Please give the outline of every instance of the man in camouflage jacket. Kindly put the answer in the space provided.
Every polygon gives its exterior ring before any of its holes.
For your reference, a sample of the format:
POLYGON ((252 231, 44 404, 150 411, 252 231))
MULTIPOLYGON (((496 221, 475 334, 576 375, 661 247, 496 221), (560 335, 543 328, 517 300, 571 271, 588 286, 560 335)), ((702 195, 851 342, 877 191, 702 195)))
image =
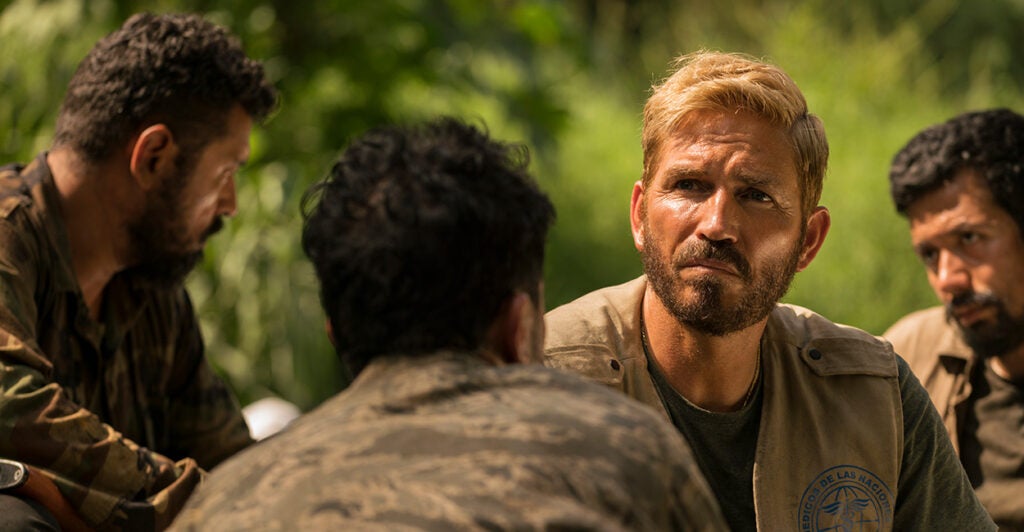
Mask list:
POLYGON ((309 192, 303 242, 321 280, 322 298, 337 351, 357 376, 352 386, 268 441, 244 451, 215 470, 173 525, 184 530, 555 530, 724 530, 722 518, 685 444, 673 427, 643 406, 598 385, 539 365, 544 335, 541 276, 545 238, 554 210, 526 173, 514 150, 457 121, 445 119, 417 128, 375 130, 350 146, 327 179, 309 192))
MULTIPOLYGON (((200 479, 202 468, 210 468, 252 442, 237 403, 207 363, 197 320, 182 281, 201 255, 204 242, 235 209, 234 173, 249 155, 248 137, 254 120, 264 118, 276 104, 276 94, 264 78, 261 65, 248 58, 226 31, 193 15, 134 16, 94 47, 75 72, 60 112, 52 148, 27 165, 9 165, 0 174, 0 457, 21 462, 55 483, 60 494, 91 528, 165 529, 200 479)), ((37 503, 11 492, 0 492, 0 525, 21 528, 20 519, 48 519, 37 503)))

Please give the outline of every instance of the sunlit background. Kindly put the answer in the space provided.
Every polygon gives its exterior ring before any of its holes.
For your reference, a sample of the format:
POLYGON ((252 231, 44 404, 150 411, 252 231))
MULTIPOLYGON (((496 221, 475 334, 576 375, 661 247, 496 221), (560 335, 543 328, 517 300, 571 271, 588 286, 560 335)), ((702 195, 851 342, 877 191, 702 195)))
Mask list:
POLYGON ((200 12, 239 35, 250 55, 263 61, 283 96, 282 109, 254 134, 252 160, 239 179, 239 214, 210 244, 204 265, 188 281, 201 316, 209 355, 245 403, 270 395, 282 396, 307 410, 348 383, 324 335, 315 279, 300 249, 299 198, 308 185, 321 177, 350 138, 379 123, 412 121, 444 112, 485 124, 496 137, 530 146, 535 174, 559 210, 547 257, 547 302, 549 309, 598 287, 630 280, 641 270, 629 233, 628 207, 631 188, 641 169, 640 113, 651 83, 663 76, 673 56, 701 48, 744 52, 781 65, 803 88, 812 111, 823 118, 833 150, 822 202, 832 211, 833 228, 818 259, 798 277, 786 300, 877 334, 906 312, 934 304, 934 299, 908 243, 906 222, 894 214, 887 192, 887 166, 894 152, 919 129, 967 110, 998 106, 1022 109, 1024 1, 992 0, 985 2, 882 0, 841 1, 565 0, 220 0, 216 1, 0 0, 0 163, 26 162, 49 145, 55 114, 71 72, 93 43, 138 10, 200 12))

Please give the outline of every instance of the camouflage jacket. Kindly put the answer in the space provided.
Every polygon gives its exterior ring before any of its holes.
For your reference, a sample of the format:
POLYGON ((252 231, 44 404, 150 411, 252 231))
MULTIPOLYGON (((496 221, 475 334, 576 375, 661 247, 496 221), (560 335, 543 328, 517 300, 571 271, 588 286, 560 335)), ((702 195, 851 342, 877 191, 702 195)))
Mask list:
POLYGON ((493 366, 471 353, 442 352, 420 357, 385 357, 372 362, 349 388, 274 437, 232 458, 210 475, 171 528, 185 530, 725 530, 721 515, 683 440, 672 426, 644 406, 572 375, 536 365, 493 366))
POLYGON ((115 276, 106 288, 103 319, 92 320, 73 273, 70 250, 55 186, 43 154, 25 168, 7 167, 0 169, 0 456, 34 465, 49 475, 89 524, 101 528, 160 529, 166 527, 200 479, 201 473, 252 442, 236 401, 205 360, 202 337, 186 290, 158 290, 136 283, 124 275, 115 276))

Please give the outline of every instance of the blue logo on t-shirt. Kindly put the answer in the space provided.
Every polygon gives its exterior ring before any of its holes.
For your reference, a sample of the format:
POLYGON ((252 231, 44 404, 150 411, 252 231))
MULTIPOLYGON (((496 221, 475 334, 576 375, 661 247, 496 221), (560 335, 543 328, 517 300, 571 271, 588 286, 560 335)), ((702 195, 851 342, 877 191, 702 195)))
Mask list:
POLYGON ((894 501, 890 488, 871 472, 861 467, 850 465, 839 465, 827 469, 820 473, 804 492, 799 506, 800 518, 800 530, 815 532, 828 530, 849 531, 886 530, 892 522, 894 501))

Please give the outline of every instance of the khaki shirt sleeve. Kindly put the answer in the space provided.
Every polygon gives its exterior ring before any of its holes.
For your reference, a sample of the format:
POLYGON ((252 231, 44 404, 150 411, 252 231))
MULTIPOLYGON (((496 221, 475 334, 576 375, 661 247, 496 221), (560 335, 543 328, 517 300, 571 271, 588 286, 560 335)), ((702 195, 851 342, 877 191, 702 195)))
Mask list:
POLYGON ((37 316, 35 264, 40 260, 35 243, 25 240, 16 222, 10 218, 0 221, 0 456, 25 462, 42 470, 53 479, 63 494, 89 524, 102 528, 108 526, 128 527, 135 523, 158 528, 166 526, 200 479, 201 471, 192 460, 177 463, 137 445, 68 398, 61 386, 52 380, 53 366, 45 353, 41 353, 35 341, 37 316))

